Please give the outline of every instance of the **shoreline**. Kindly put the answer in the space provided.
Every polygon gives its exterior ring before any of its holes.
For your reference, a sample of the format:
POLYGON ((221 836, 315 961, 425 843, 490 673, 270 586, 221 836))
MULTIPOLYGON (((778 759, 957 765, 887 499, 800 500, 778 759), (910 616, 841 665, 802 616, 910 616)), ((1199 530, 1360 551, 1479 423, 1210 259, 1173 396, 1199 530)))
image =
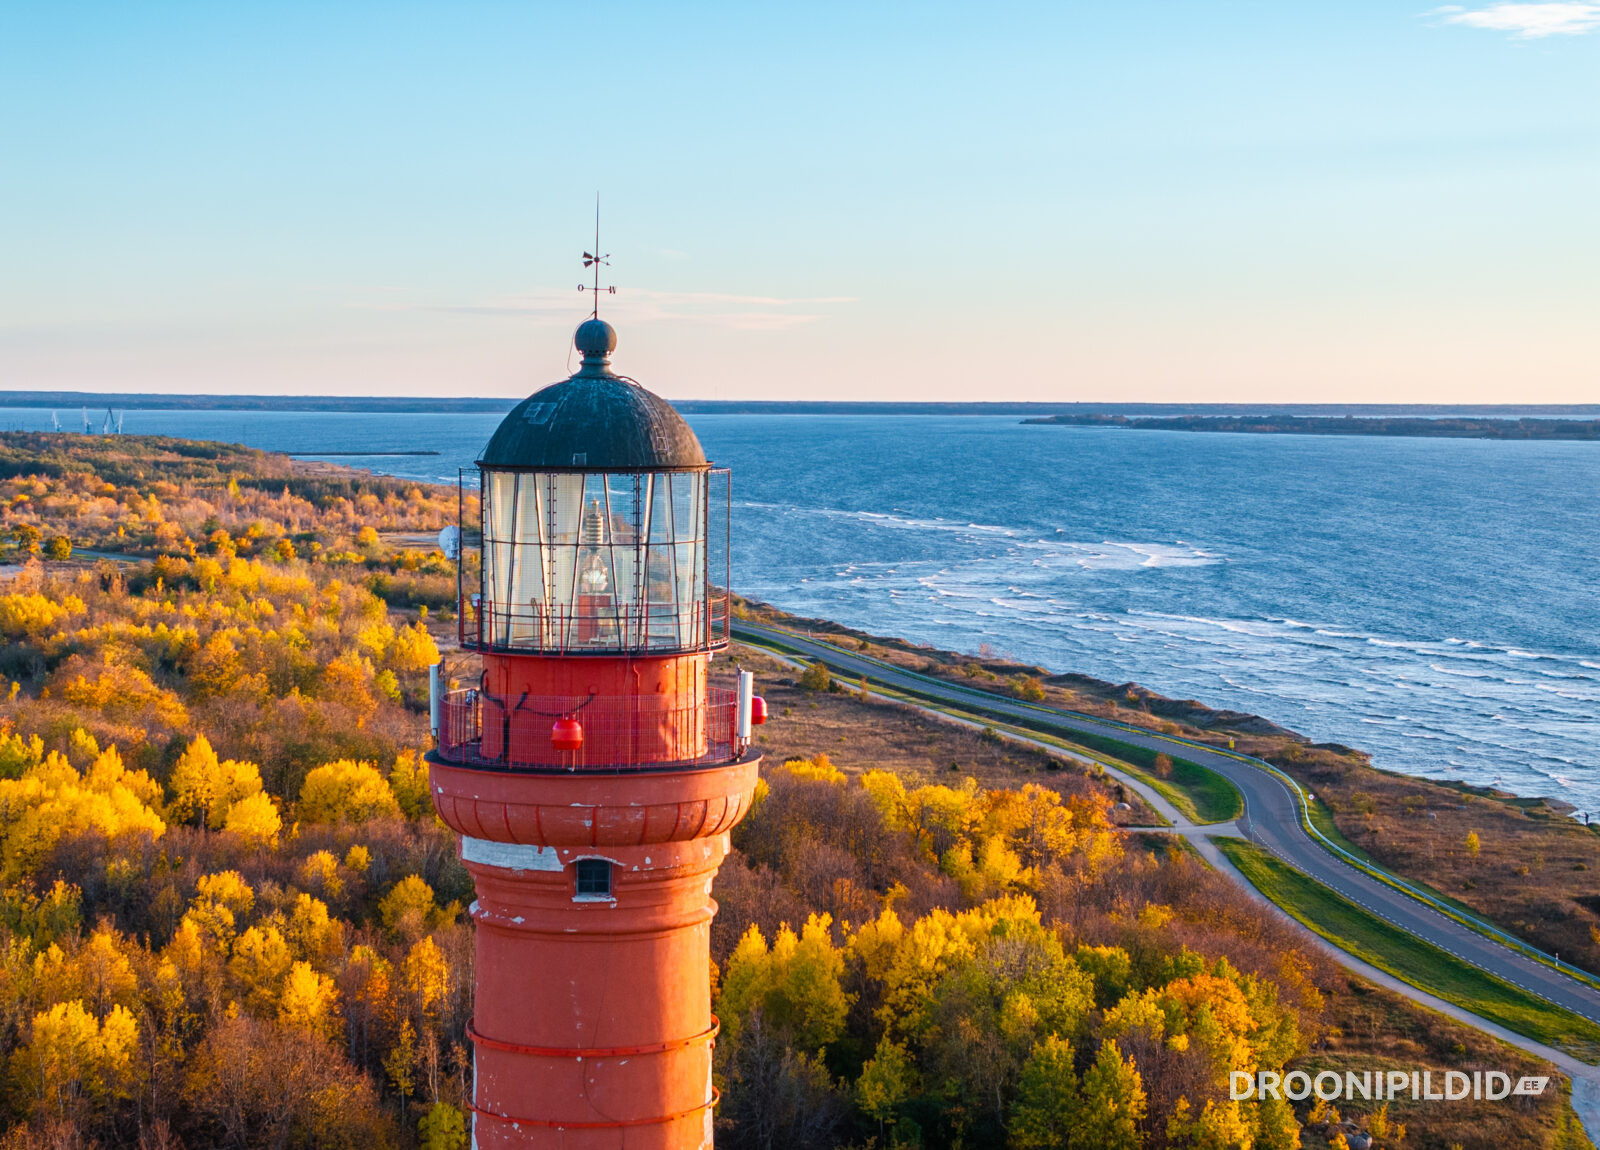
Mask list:
POLYGON ((1023 424, 1119 429, 1214 433, 1399 438, 1440 438, 1509 441, 1567 442, 1600 440, 1600 420, 1584 420, 1576 417, 1554 418, 1465 417, 1454 413, 1419 419, 1411 413, 1398 412, 1378 418, 1358 417, 1354 414, 1305 416, 1283 413, 1230 416, 1200 415, 1131 418, 1125 415, 1092 413, 1060 414, 1024 419, 1023 424))
MULTIPOLYGON (((1290 779, 1307 795, 1307 816, 1316 833, 1337 851, 1400 877, 1461 912, 1483 920, 1538 949, 1592 972, 1600 972, 1600 901, 1592 877, 1600 871, 1600 820, 1578 821, 1571 804, 1545 796, 1524 796, 1495 787, 1458 781, 1442 782, 1372 766, 1369 754, 1340 743, 1315 741, 1258 715, 1217 710, 1197 701, 1169 699, 1131 682, 1119 684, 1006 659, 970 656, 866 633, 825 620, 797 616, 741 599, 735 622, 787 630, 819 650, 835 649, 844 659, 866 660, 932 683, 993 697, 1002 708, 1037 706, 1142 733, 1146 742, 1173 738, 1222 755, 1256 758, 1290 779)), ((1175 769, 1185 753, 1180 748, 1169 752, 1175 769)))

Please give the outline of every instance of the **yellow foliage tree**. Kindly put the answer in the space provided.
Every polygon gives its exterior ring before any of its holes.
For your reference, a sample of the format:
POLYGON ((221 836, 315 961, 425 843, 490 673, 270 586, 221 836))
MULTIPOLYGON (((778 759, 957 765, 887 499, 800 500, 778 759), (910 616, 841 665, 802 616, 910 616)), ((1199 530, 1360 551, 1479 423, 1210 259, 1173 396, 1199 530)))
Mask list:
POLYGON ((296 953, 306 960, 324 967, 336 961, 343 951, 344 924, 330 915, 327 905, 309 894, 302 893, 297 896, 290 913, 287 928, 287 936, 296 953))
POLYGON ((282 820, 274 800, 263 792, 258 792, 230 805, 223 827, 223 831, 237 835, 248 843, 263 848, 270 848, 276 845, 278 834, 282 826, 282 820))
POLYGON ((429 774, 427 765, 413 748, 399 754, 389 776, 390 786, 398 805, 406 816, 413 819, 421 818, 432 811, 432 802, 429 790, 429 774))
POLYGON ((229 870, 202 876, 197 883, 196 903, 203 900, 222 904, 235 914, 240 915, 247 914, 254 905, 254 891, 237 871, 229 870))
POLYGON ((24 1072, 40 1101, 63 1114, 70 1099, 80 1093, 98 1101, 130 1097, 137 1078, 138 1028, 134 1015, 121 1005, 113 1007, 102 1022, 86 1010, 81 1000, 59 1003, 34 1016, 31 1042, 21 1054, 24 1072))
POLYGON ((159 805, 160 786, 142 771, 126 772, 113 747, 101 755, 82 776, 56 751, 15 779, 0 779, 0 872, 11 882, 30 872, 61 838, 96 831, 112 841, 141 834, 159 838, 167 826, 154 807, 159 805))
POLYGON ((52 598, 35 592, 0 594, 0 633, 10 638, 43 635, 66 617, 85 613, 86 608, 84 601, 73 594, 52 598))
POLYGON ((103 1016, 118 1004, 136 1010, 140 1003, 138 978, 120 938, 108 923, 102 923, 70 957, 54 942, 34 957, 33 972, 34 990, 43 1001, 83 1000, 97 1016, 103 1016))
POLYGON ((332 898, 337 898, 343 890, 343 882, 338 873, 339 865, 338 859, 329 851, 324 849, 314 853, 303 860, 297 871, 297 877, 299 882, 332 898))
POLYGON ((236 870, 202 876, 197 885, 197 893, 184 916, 183 924, 191 929, 197 942, 208 942, 212 949, 225 954, 234 936, 238 918, 248 913, 254 903, 254 892, 236 870))
POLYGON ((213 830, 223 828, 233 804, 262 792, 262 781, 258 767, 254 763, 231 760, 220 760, 205 735, 197 735, 178 760, 168 781, 175 795, 168 809, 171 817, 180 822, 198 821, 213 830))
POLYGON ((796 778, 808 779, 842 785, 846 782, 846 777, 831 761, 825 753, 820 753, 812 759, 795 759, 785 762, 780 769, 796 778))
POLYGON ((450 985, 450 971, 448 962, 443 953, 431 937, 424 936, 412 946, 402 964, 402 984, 416 1002, 423 1017, 432 1017, 448 993, 450 985))
POLYGON ((195 656, 189 672, 190 682, 200 697, 220 697, 231 693, 243 675, 243 666, 236 647, 227 634, 218 632, 209 639, 195 656))
POLYGON ((99 711, 112 719, 131 720, 150 715, 167 728, 180 729, 188 724, 188 713, 176 694, 155 684, 144 670, 119 663, 110 663, 99 668, 94 679, 80 673, 62 689, 63 698, 74 705, 99 711))
POLYGON ((277 1003, 283 980, 293 961, 288 945, 281 932, 275 925, 249 927, 234 942, 233 955, 229 963, 229 973, 246 993, 247 1003, 259 1014, 277 1003))
POLYGON ((318 767, 309 772, 301 788, 297 810, 302 821, 321 823, 359 823, 371 818, 397 816, 401 812, 393 791, 381 773, 370 763, 351 760, 340 760, 318 767))
POLYGON ((415 938, 425 931, 436 912, 434 892, 427 882, 417 875, 407 875, 395 884, 379 903, 380 918, 387 930, 415 938))
POLYGON ((328 662, 323 673, 323 693, 325 697, 337 700, 356 712, 358 728, 376 711, 378 703, 372 692, 374 674, 370 664, 355 652, 348 652, 328 662))
POLYGON ((413 672, 425 670, 440 659, 439 649, 425 625, 420 622, 398 629, 387 654, 391 669, 401 672, 413 672))
POLYGON ((315 971, 309 962, 301 961, 294 964, 285 979, 278 1009, 278 1020, 282 1023, 317 1035, 325 1039, 332 1037, 337 1015, 338 994, 332 979, 315 971))
POLYGON ((362 627, 355 636, 356 647, 362 654, 375 661, 382 661, 397 637, 394 627, 386 621, 377 621, 362 627))
MULTIPOLYGON (((1227 1150, 1252 1144, 1253 1132, 1237 1101, 1207 1100, 1199 1114, 1195 1114, 1187 1098, 1181 1096, 1167 1127, 1168 1144, 1188 1150, 1227 1150)), ((1335 1136, 1342 1140, 1342 1136, 1335 1131, 1335 1136)), ((1330 1150, 1335 1144, 1330 1140, 1330 1150)))

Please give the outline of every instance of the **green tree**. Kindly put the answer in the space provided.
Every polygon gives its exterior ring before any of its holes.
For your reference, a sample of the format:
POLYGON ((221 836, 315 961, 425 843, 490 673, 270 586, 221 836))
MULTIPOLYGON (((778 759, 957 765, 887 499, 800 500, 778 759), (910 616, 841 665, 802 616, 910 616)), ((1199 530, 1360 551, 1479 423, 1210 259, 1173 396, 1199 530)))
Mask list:
POLYGON ((51 536, 45 548, 45 554, 48 559, 55 561, 65 561, 70 559, 72 554, 72 544, 69 537, 62 535, 51 536))
POLYGON ((1023 675, 1017 677, 1012 684, 1013 693, 1023 700, 1036 702, 1044 700, 1046 696, 1044 685, 1039 678, 1023 675))
MULTIPOLYGON (((1301 1150, 1301 1128, 1289 1103, 1281 1098, 1263 1099, 1256 1107, 1254 1150, 1301 1150)), ((1369 1128, 1374 1137, 1380 1139, 1388 1134, 1387 1107, 1387 1103, 1370 1119, 1369 1128)))
POLYGON ((799 685, 803 688, 814 691, 825 691, 830 689, 832 684, 832 674, 826 665, 819 661, 809 665, 799 678, 799 685))
POLYGON ((11 536, 18 549, 29 555, 34 555, 38 553, 42 534, 37 526, 25 523, 18 523, 11 528, 11 536))
POLYGON ((402 1110, 416 1088, 415 1072, 417 1057, 416 1034, 415 1028, 409 1018, 402 1018, 398 1039, 383 1061, 384 1070, 401 1099, 402 1110))
POLYGON ((1125 1058, 1114 1039, 1106 1039, 1101 1045, 1094 1063, 1085 1074, 1083 1081, 1083 1100, 1073 1132, 1074 1144, 1104 1150, 1139 1150, 1141 1143, 1137 1126, 1146 1114, 1146 1097, 1138 1070, 1130 1059, 1125 1058))
POLYGON ((1008 1125, 1009 1141, 1014 1150, 1048 1150, 1066 1145, 1069 1133, 1077 1120, 1080 1106, 1071 1045, 1052 1034, 1034 1048, 1023 1069, 1008 1125))
POLYGON ((464 1116, 460 1110, 446 1102, 436 1102, 418 1123, 419 1150, 463 1150, 467 1143, 464 1116))
POLYGON ((886 1033, 880 1040, 873 1057, 867 1061, 856 1084, 857 1101, 863 1111, 878 1122, 881 1135, 885 1123, 894 1119, 898 1110, 914 1093, 917 1076, 915 1066, 904 1044, 892 1041, 886 1033))
POLYGON ((833 945, 830 934, 831 915, 810 915, 798 935, 786 925, 780 928, 770 949, 758 927, 751 925, 728 960, 718 1007, 731 1041, 736 1041, 740 1027, 753 1011, 759 1011, 770 1029, 787 1034, 795 1049, 806 1053, 819 1050, 842 1035, 851 1000, 841 986, 845 954, 833 945))

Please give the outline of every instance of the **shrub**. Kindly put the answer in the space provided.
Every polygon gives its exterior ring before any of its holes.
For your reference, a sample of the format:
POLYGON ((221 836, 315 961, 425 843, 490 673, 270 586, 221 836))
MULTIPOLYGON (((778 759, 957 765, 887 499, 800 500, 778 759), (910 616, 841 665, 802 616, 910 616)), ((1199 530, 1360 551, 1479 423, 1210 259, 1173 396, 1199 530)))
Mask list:
POLYGON ((814 691, 825 691, 830 689, 832 685, 832 676, 827 666, 819 661, 809 665, 799 678, 799 685, 803 688, 814 691))

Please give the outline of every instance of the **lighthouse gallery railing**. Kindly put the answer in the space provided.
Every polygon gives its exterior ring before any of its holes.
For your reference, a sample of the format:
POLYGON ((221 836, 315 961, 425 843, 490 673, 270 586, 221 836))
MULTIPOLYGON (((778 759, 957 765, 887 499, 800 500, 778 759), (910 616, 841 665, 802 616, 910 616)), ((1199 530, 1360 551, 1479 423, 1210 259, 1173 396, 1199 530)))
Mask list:
POLYGON ((441 700, 437 755, 446 762, 490 771, 621 772, 700 766, 731 762, 738 758, 736 693, 710 687, 704 705, 670 706, 651 696, 591 697, 500 696, 476 689, 452 691, 441 700), (557 719, 576 718, 583 731, 583 745, 574 751, 555 748, 552 730, 557 719))

